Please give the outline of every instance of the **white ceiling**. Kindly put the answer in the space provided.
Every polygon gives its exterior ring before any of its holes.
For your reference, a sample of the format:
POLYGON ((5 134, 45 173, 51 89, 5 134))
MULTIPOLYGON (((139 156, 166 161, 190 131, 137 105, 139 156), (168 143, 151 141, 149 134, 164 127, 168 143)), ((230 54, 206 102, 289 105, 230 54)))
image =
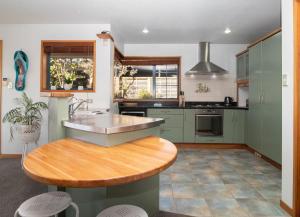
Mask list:
POLYGON ((0 23, 6 24, 19 23, 28 23, 32 24, 45 23, 60 23, 64 24, 71 23, 110 23, 117 34, 122 37, 124 43, 195 43, 201 41, 210 41, 216 43, 248 43, 252 41, 256 38, 280 26, 280 0, 0 0, 0 23), (143 27, 147 27, 150 32, 147 36, 141 32, 143 27), (232 31, 228 36, 224 34, 225 27, 230 27, 232 31))

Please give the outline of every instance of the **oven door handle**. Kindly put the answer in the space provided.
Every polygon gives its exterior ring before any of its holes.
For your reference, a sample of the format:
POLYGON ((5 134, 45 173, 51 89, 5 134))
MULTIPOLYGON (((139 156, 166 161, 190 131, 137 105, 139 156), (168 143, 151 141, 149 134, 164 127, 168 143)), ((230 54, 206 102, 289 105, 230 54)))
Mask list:
POLYGON ((200 114, 202 115, 199 114, 195 116, 198 117, 222 117, 222 115, 218 114, 212 114, 204 115, 200 114))
POLYGON ((141 111, 123 111, 121 112, 122 116, 124 113, 125 115, 128 114, 143 114, 141 115, 145 116, 145 112, 141 111))

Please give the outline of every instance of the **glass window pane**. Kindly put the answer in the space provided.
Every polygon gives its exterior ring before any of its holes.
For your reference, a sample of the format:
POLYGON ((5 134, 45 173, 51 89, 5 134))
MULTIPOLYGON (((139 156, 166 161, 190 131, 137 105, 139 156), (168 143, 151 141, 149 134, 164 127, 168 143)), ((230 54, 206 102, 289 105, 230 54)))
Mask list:
POLYGON ((94 49, 92 45, 62 45, 62 42, 58 42, 54 44, 53 43, 44 45, 44 52, 47 57, 47 76, 46 83, 48 89, 64 90, 68 89, 77 90, 88 90, 93 88, 94 76, 94 64, 93 55, 94 49))
POLYGON ((154 65, 132 66, 117 66, 118 70, 115 70, 115 97, 123 98, 128 99, 151 99, 155 98, 162 99, 166 99, 170 98, 175 99, 178 97, 178 65, 174 64, 168 65, 154 65))
POLYGON ((115 96, 127 99, 149 99, 153 98, 153 66, 119 66, 119 68, 118 72, 115 72, 115 96))

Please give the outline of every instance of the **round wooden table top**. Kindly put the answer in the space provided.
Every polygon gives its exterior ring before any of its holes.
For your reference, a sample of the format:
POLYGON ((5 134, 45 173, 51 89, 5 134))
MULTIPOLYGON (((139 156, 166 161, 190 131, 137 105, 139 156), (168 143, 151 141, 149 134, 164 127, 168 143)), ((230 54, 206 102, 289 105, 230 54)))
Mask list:
POLYGON ((27 175, 35 180, 46 184, 67 187, 79 187, 83 188, 90 187, 100 187, 117 185, 129 183, 143 179, 157 174, 169 167, 176 159, 177 153, 177 149, 175 145, 168 141, 157 137, 151 136, 145 138, 110 147, 105 147, 69 138, 58 140, 40 147, 29 153, 25 159, 24 164, 24 169, 27 175))

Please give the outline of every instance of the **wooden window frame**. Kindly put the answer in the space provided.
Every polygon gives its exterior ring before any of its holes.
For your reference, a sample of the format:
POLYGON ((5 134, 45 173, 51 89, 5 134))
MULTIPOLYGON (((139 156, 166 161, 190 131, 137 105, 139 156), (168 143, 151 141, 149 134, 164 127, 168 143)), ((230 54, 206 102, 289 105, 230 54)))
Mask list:
MULTIPOLYGON (((3 55, 3 42, 4 41, 0 40, 0 80, 1 78, 0 87, 0 120, 2 120, 2 75, 3 59, 2 61, 3 55)), ((0 156, 2 153, 2 142, 1 144, 2 139, 1 134, 2 130, 0 130, 0 156)), ((2 129, 2 122, 0 122, 0 129, 2 129)))
POLYGON ((89 92, 91 93, 96 92, 96 40, 42 40, 41 43, 41 53, 40 74, 40 92, 89 92), (46 43, 49 44, 53 43, 54 44, 58 43, 68 45, 81 45, 83 46, 88 43, 92 43, 93 45, 93 83, 92 90, 49 90, 47 86, 47 68, 46 70, 47 62, 47 55, 44 51, 44 46, 46 43))
POLYGON ((178 65, 178 89, 177 98, 171 99, 163 99, 159 98, 149 99, 122 99, 114 98, 114 102, 158 102, 162 101, 169 102, 178 102, 179 100, 179 94, 181 90, 181 57, 179 56, 123 56, 123 55, 116 47, 114 57, 115 57, 115 61, 119 61, 121 64, 128 65, 136 65, 134 66, 143 65, 159 65, 174 64, 178 65))
POLYGON ((300 0, 294 0, 294 62, 295 60, 294 67, 294 143, 293 147, 294 157, 293 168, 294 166, 293 173, 293 200, 292 215, 296 217, 300 217, 300 105, 300 92, 299 94, 300 88, 299 82, 300 76, 300 19, 300 0))

